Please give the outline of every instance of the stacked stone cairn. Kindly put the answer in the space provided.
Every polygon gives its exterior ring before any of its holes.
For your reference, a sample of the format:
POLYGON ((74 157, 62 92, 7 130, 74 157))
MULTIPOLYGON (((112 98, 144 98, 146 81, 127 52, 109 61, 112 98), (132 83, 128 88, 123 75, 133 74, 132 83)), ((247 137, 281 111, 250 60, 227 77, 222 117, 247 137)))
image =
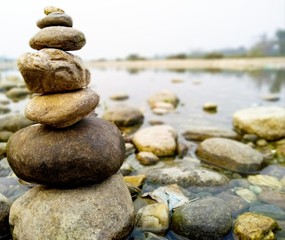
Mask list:
POLYGON ((97 117, 94 110, 99 102, 99 96, 87 86, 90 82, 90 73, 84 66, 80 58, 66 51, 80 50, 86 43, 84 34, 72 27, 72 19, 60 9, 55 7, 46 7, 43 13, 47 15, 36 23, 41 30, 30 40, 30 46, 38 51, 34 53, 28 53, 18 58, 18 66, 28 89, 35 94, 25 108, 25 117, 37 123, 16 132, 7 142, 7 157, 10 165, 16 175, 21 179, 28 182, 37 183, 34 187, 15 201, 12 205, 10 212, 9 222, 13 239, 29 240, 38 239, 105 239, 124 239, 132 229, 134 212, 132 201, 128 189, 124 183, 122 175, 118 171, 125 159, 125 145, 121 133, 114 124, 97 117))

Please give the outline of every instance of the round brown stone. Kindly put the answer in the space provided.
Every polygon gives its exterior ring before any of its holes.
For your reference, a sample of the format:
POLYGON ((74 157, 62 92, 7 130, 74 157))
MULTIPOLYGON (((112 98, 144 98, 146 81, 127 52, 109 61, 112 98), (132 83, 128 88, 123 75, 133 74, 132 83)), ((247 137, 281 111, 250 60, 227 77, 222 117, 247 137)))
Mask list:
POLYGON ((86 40, 84 34, 80 31, 73 28, 61 26, 52 26, 50 27, 41 29, 29 42, 31 48, 38 50, 40 50, 44 48, 55 48, 60 49, 66 51, 78 50, 82 48, 86 43, 86 40))
POLYGON ((85 68, 81 59, 76 56, 58 49, 43 49, 35 53, 27 53, 22 56, 18 60, 18 67, 25 81, 27 87, 31 92, 38 93, 47 93, 62 92, 79 89, 87 86, 90 82, 90 73, 87 68, 85 68))
POLYGON ((58 128, 62 128, 70 126, 77 122, 94 110, 99 102, 99 96, 95 92, 90 89, 81 89, 75 91, 69 92, 52 94, 48 94, 36 96, 29 102, 25 109, 25 114, 27 118, 33 121, 44 124, 54 127, 58 128))
POLYGON ((45 17, 37 21, 37 26, 42 29, 43 28, 51 26, 59 26, 72 27, 73 23, 71 17, 64 13, 57 12, 53 12, 51 13, 45 17))
POLYGON ((48 15, 54 12, 57 12, 64 13, 64 10, 61 9, 53 6, 48 6, 44 8, 44 14, 48 15))
POLYGON ((95 114, 91 114, 69 128, 57 129, 51 128, 41 124, 36 124, 20 130, 11 136, 7 144, 7 158, 10 165, 15 174, 21 179, 31 182, 58 187, 71 187, 93 183, 98 183, 112 175, 118 171, 124 160, 125 156, 125 146, 124 141, 120 132, 115 126, 107 121, 96 117, 95 114))

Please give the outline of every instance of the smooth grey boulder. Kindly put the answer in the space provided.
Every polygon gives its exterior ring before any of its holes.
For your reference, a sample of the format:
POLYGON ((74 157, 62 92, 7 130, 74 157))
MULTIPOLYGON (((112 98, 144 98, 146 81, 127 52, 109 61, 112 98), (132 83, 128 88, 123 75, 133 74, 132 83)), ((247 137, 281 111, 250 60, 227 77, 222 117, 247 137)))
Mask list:
POLYGON ((47 93, 62 92, 79 89, 87 86, 90 82, 90 73, 87 68, 85 68, 81 59, 76 56, 58 49, 44 49, 34 53, 27 53, 18 58, 17 64, 20 71, 25 81, 27 87, 31 92, 38 93, 47 93))
POLYGON ((7 158, 10 165, 15 174, 21 179, 30 182, 61 187, 73 187, 79 185, 85 185, 91 183, 97 183, 102 181, 118 171, 124 161, 125 155, 125 145, 121 133, 116 126, 106 121, 96 117, 95 113, 89 115, 77 123, 68 128, 56 129, 40 124, 36 124, 32 126, 22 129, 11 136, 7 144, 7 158))
POLYGON ((84 34, 80 31, 73 28, 61 26, 49 26, 51 27, 44 28, 42 29, 31 38, 29 42, 30 47, 36 50, 40 50, 46 48, 55 48, 60 49, 64 51, 70 51, 79 50, 86 44, 86 40, 84 34))
POLYGON ((223 200, 212 197, 207 198, 184 204, 183 206, 176 208, 173 214, 172 219, 172 228, 174 232, 185 237, 189 239, 198 240, 205 240, 222 239, 230 230, 232 225, 232 221, 231 212, 229 208, 223 200))
POLYGON ((103 182, 92 186, 73 189, 54 189, 44 186, 37 186, 32 189, 16 200, 12 205, 9 220, 13 239, 30 240, 35 240, 39 239, 52 240, 56 239, 89 240, 125 239, 128 234, 132 230, 134 217, 134 208, 130 194, 122 178, 121 174, 114 174, 103 182))
POLYGON ((205 140, 199 144, 196 152, 199 157, 204 161, 218 166, 233 171, 244 173, 248 173, 258 171, 262 166, 263 159, 263 155, 256 150, 247 145, 237 141, 228 139, 220 138, 210 138, 205 140))
POLYGON ((52 12, 43 18, 37 21, 37 26, 42 29, 43 28, 53 26, 59 26, 72 27, 73 23, 72 18, 68 15, 64 13, 58 12, 52 12))
POLYGON ((25 109, 25 114, 27 118, 38 123, 46 124, 52 127, 61 128, 68 127, 74 124, 93 111, 99 102, 99 96, 92 90, 87 88, 68 92, 51 94, 47 94, 36 96, 28 103, 25 109))

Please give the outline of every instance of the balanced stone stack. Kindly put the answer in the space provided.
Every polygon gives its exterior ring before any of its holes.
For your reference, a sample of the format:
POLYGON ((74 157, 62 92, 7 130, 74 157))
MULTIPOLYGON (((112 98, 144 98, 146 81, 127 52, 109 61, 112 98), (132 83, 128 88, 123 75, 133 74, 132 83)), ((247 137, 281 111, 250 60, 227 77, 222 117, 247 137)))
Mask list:
POLYGON ((131 231, 133 224, 133 206, 131 197, 121 174, 117 173, 124 160, 125 154, 125 146, 121 133, 116 126, 102 119, 97 118, 94 110, 99 102, 99 97, 94 91, 87 87, 90 82, 90 73, 84 66, 80 58, 67 52, 81 49, 86 43, 84 34, 72 27, 72 19, 59 8, 51 7, 46 7, 44 11, 46 16, 37 22, 37 26, 42 29, 30 40, 30 47, 40 51, 25 54, 18 59, 18 66, 28 89, 35 94, 24 110, 27 118, 37 123, 16 132, 9 140, 7 144, 7 156, 10 166, 19 178, 28 182, 39 184, 18 199, 12 204, 9 221, 13 239, 116 239, 123 239, 131 231))

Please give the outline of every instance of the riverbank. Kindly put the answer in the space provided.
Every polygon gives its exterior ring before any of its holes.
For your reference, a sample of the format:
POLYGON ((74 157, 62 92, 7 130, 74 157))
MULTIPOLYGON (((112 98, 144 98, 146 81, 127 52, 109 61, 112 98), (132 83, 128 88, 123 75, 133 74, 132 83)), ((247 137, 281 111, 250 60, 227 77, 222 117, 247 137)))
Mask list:
POLYGON ((278 57, 274 58, 253 58, 219 59, 193 59, 181 60, 177 59, 169 60, 152 60, 130 61, 92 61, 86 62, 87 66, 91 68, 131 69, 174 69, 172 70, 179 69, 209 69, 234 70, 238 70, 245 71, 243 70, 266 69, 280 69, 285 68, 285 57, 278 57))
MULTIPOLYGON (((182 69, 189 69, 198 70, 211 69, 232 70, 239 71, 259 69, 285 69, 285 57, 276 57, 272 58, 236 58, 228 59, 230 58, 222 59, 191 59, 181 60, 177 59, 165 60, 151 60, 129 61, 121 60, 123 61, 86 61, 87 67, 92 68, 125 69, 167 69, 171 70, 182 69)), ((16 69, 16 62, 0 62, 0 70, 9 69, 16 69)))

